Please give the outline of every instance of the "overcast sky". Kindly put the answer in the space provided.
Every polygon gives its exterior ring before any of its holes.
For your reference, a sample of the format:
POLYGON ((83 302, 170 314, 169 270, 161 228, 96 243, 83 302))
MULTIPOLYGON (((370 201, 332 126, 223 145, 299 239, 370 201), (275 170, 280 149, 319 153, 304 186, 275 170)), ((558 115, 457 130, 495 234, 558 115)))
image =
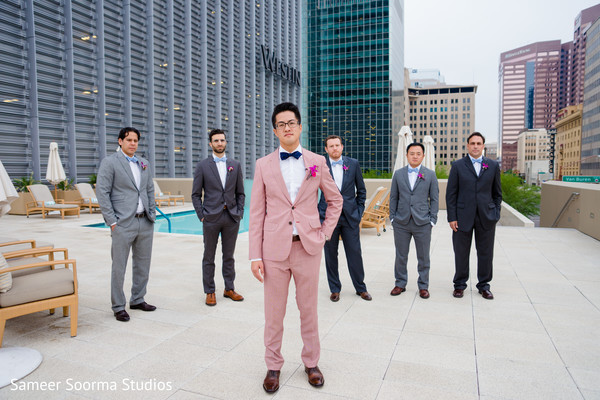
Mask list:
POLYGON ((563 43, 573 40, 573 27, 575 18, 581 10, 594 6, 599 1, 574 0, 404 0, 405 42, 405 68, 439 69, 447 84, 478 85, 476 99, 476 129, 482 132, 490 142, 497 142, 499 134, 498 66, 500 53, 538 41, 559 40, 563 43))

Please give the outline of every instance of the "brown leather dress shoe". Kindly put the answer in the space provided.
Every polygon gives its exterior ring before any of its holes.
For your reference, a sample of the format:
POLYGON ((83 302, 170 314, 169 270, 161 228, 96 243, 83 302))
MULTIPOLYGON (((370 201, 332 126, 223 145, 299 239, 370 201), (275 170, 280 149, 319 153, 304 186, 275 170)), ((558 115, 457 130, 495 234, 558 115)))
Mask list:
POLYGON ((340 297, 340 294, 338 293, 332 293, 331 292, 330 299, 332 302, 336 302, 339 301, 340 297))
POLYGON ((306 372, 308 376, 308 380, 309 384, 315 387, 319 387, 323 386, 324 382, 324 378, 323 375, 318 367, 319 366, 316 366, 312 368, 305 367, 305 372, 306 372))
POLYGON ((455 289, 453 292, 453 297, 458 298, 462 298, 464 294, 464 290, 462 289, 455 289))
POLYGON ((115 313, 114 314, 115 318, 116 316, 116 320, 123 322, 126 322, 130 320, 130 316, 128 314, 125 310, 122 310, 115 313))
POLYGON ((356 294, 360 296, 363 300, 370 301, 372 300, 372 296, 366 291, 364 292, 357 292, 356 294))
POLYGON ((138 309, 143 311, 150 312, 156 310, 156 307, 145 302, 140 303, 135 305, 131 305, 130 303, 130 309, 138 309))
POLYGON ((241 295, 237 293, 232 289, 232 290, 225 290, 223 296, 229 298, 234 301, 243 301, 244 299, 245 298, 241 295))
POLYGON ((491 291, 487 289, 485 290, 479 290, 479 292, 482 296, 485 299, 490 300, 494 299, 494 297, 491 291))
POLYGON ((215 293, 207 293, 206 296, 206 302, 205 302, 207 306, 215 306, 216 304, 216 298, 215 293))
POLYGON ((264 380, 263 385, 264 390, 268 393, 272 393, 276 392, 279 388, 279 381, 280 371, 270 370, 268 370, 267 374, 264 380))
POLYGON ((392 289, 390 295, 395 296, 399 295, 407 289, 396 286, 392 289))
POLYGON ((426 289, 420 289, 419 292, 419 296, 424 299, 428 299, 430 296, 429 291, 426 289))

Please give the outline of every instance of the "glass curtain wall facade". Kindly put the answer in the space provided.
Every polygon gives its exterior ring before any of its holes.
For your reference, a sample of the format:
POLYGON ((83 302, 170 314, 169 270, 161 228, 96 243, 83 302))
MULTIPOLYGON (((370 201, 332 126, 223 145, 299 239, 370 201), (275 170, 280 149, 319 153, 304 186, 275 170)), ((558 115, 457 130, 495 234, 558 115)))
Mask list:
POLYGON ((209 155, 208 132, 214 128, 224 129, 228 136, 228 154, 243 163, 246 177, 252 177, 255 160, 277 147, 270 121, 272 107, 281 100, 300 102, 301 86, 264 67, 262 47, 287 66, 300 70, 301 9, 297 1, 280 0, 264 3, 260 0, 244 1, 143 0, 134 2, 123 0, 5 0, 0 3, 0 74, 2 81, 0 88, 0 158, 13 178, 32 174, 37 180, 45 176, 50 142, 57 142, 60 155, 68 177, 83 181, 96 172, 102 159, 117 149, 117 134, 123 126, 134 126, 143 133, 138 152, 149 159, 152 171, 156 177, 191 177, 196 163, 209 155))
POLYGON ((600 176, 600 18, 591 27, 588 33, 588 37, 585 68, 584 97, 581 136, 581 175, 589 175, 600 176))
MULTIPOLYGON (((403 114, 404 104, 404 61, 403 57, 404 37, 404 1, 394 0, 387 1, 341 0, 306 0, 305 8, 304 56, 306 60, 305 75, 304 127, 308 132, 307 145, 310 150, 323 154, 324 140, 328 135, 335 134, 343 137, 346 155, 358 159, 363 169, 392 170, 392 140, 394 115, 403 114)), ((399 128, 403 119, 397 117, 399 128)))

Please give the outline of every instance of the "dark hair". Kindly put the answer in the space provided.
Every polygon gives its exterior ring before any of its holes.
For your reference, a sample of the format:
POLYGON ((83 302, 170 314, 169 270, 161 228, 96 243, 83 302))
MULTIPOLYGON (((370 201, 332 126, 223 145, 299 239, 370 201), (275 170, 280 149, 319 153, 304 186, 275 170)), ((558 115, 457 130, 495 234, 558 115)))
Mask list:
POLYGON ((473 132, 467 139, 467 143, 469 143, 470 139, 475 136, 477 136, 481 137, 482 140, 485 145, 485 137, 479 132, 473 132))
POLYGON ((284 103, 282 103, 276 106, 273 112, 272 117, 272 122, 273 128, 276 128, 276 117, 279 113, 287 111, 292 111, 295 115, 296 118, 298 122, 298 124, 301 124, 301 117, 300 112, 298 108, 295 104, 288 102, 284 103))
POLYGON ((214 129, 210 131, 209 136, 209 142, 212 142, 212 138, 214 135, 221 134, 225 135, 225 132, 223 130, 219 129, 214 129))
POLYGON ((140 140, 141 136, 140 132, 135 128, 131 127, 124 127, 126 128, 122 128, 119 133, 118 139, 124 140, 128 135, 129 132, 134 132, 136 133, 138 137, 138 141, 140 140))
POLYGON ((341 144, 343 145, 343 141, 341 137, 337 135, 329 135, 325 140, 325 147, 327 147, 328 140, 339 139, 341 144))
POLYGON ((410 148, 414 146, 418 146, 422 148, 423 154, 425 153, 425 149, 423 144, 422 143, 414 142, 412 143, 411 143, 407 146, 406 151, 408 153, 410 148))

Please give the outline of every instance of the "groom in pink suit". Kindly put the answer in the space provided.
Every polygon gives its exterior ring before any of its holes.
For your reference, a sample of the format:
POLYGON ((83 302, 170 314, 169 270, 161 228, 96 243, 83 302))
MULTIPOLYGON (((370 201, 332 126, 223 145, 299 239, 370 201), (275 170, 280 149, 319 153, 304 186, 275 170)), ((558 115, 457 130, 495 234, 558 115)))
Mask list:
POLYGON ((318 367, 320 352, 317 309, 319 270, 324 242, 329 239, 336 225, 343 206, 343 199, 328 169, 325 158, 302 148, 300 144, 300 137, 302 129, 300 112, 293 103, 283 103, 276 106, 272 115, 273 130, 280 142, 279 149, 257 161, 251 195, 249 240, 253 274, 260 282, 264 282, 265 326, 264 338, 266 350, 265 359, 268 371, 263 384, 264 391, 272 393, 278 390, 280 370, 284 362, 281 352, 284 319, 290 280, 293 275, 296 288, 296 302, 300 312, 301 334, 304 345, 301 355, 310 384, 317 387, 324 385, 324 378, 318 367), (326 199, 327 207, 325 218, 321 225, 318 209, 318 188, 322 191, 326 199))

